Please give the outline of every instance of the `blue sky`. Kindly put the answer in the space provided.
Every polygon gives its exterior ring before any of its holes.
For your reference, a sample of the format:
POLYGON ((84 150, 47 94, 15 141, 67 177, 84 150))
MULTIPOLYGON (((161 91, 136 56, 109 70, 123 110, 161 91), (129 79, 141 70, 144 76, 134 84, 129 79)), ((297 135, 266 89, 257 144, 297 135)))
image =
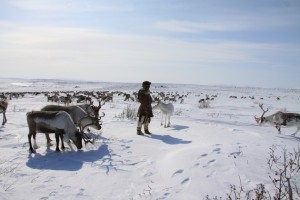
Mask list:
POLYGON ((211 85, 254 86, 263 87, 300 88, 300 0, 151 0, 147 1, 137 0, 109 0, 105 1, 97 0, 0 0, 0 55, 1 77, 40 78, 57 78, 99 81, 124 82, 141 82, 145 80, 162 83, 179 83, 211 85))

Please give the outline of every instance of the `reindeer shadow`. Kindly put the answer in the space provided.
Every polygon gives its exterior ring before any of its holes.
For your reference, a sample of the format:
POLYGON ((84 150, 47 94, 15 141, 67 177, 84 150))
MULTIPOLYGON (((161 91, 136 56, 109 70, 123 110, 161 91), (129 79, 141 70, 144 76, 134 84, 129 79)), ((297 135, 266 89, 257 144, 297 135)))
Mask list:
POLYGON ((107 144, 102 144, 98 149, 94 150, 82 151, 80 150, 76 152, 77 151, 69 151, 60 153, 53 151, 49 151, 44 155, 42 155, 38 153, 35 153, 32 157, 32 154, 29 155, 29 158, 26 164, 29 167, 33 169, 48 170, 52 170, 73 171, 77 171, 81 169, 83 165, 84 162, 94 162, 102 159, 107 156, 111 157, 107 144))
POLYGON ((284 139, 294 141, 300 142, 300 137, 299 136, 285 135, 279 135, 281 136, 276 136, 282 139, 284 139))
POLYGON ((188 144, 192 142, 193 141, 185 141, 181 139, 173 137, 169 135, 161 135, 151 134, 150 138, 160 140, 163 142, 167 144, 173 145, 182 144, 188 144))
POLYGON ((4 132, 5 126, 4 125, 0 125, 0 132, 4 132))

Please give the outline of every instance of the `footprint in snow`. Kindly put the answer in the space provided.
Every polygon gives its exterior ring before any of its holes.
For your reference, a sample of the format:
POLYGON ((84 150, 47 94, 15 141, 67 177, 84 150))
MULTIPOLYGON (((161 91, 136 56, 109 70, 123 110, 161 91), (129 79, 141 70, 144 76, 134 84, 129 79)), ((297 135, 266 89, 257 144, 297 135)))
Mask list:
POLYGON ((183 173, 184 170, 180 169, 178 170, 177 171, 173 173, 172 177, 177 176, 175 175, 179 174, 183 173))
POLYGON ((200 166, 200 163, 196 163, 195 162, 194 167, 196 167, 200 166))
POLYGON ((144 178, 152 176, 154 174, 151 172, 147 172, 149 173, 144 174, 144 178))
POLYGON ((63 189, 71 189, 73 187, 69 186, 61 185, 59 186, 63 189))
POLYGON ((216 148, 212 151, 218 154, 220 154, 221 148, 216 148))
POLYGON ((59 193, 56 191, 54 191, 50 193, 50 194, 48 195, 52 197, 57 195, 59 193))
POLYGON ((187 179, 185 179, 180 183, 184 186, 187 186, 190 182, 190 178, 185 178, 187 179))
POLYGON ((205 153, 201 155, 197 158, 200 159, 207 156, 208 154, 205 153))
POLYGON ((123 139, 119 141, 125 143, 130 143, 134 141, 132 140, 126 140, 123 139))
POLYGON ((214 171, 211 171, 211 173, 205 177, 209 178, 213 177, 216 173, 216 171, 212 170, 214 171))
POLYGON ((121 145, 123 149, 121 150, 125 150, 130 148, 130 146, 122 145, 121 145))
POLYGON ((85 196, 84 193, 85 189, 81 188, 77 194, 77 196, 85 196))
POLYGON ((206 167, 204 168, 209 167, 213 165, 216 161, 214 158, 212 161, 211 159, 208 163, 207 161, 207 164, 202 167, 206 167))
POLYGON ((53 182, 54 181, 56 177, 52 176, 48 176, 47 178, 49 179, 44 181, 45 182, 53 182))

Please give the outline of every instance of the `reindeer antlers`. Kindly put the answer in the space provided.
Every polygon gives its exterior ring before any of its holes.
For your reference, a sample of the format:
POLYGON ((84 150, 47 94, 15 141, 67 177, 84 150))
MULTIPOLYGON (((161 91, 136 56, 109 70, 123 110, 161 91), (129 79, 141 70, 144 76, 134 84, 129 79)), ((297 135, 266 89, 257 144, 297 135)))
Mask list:
POLYGON ((103 101, 103 103, 102 102, 101 99, 100 100, 98 100, 98 102, 99 104, 98 107, 100 109, 107 102, 103 101), (102 103, 102 104, 101 104, 102 103))
POLYGON ((264 114, 269 110, 268 107, 266 111, 263 107, 263 104, 259 104, 259 106, 263 111, 263 115, 262 113, 261 117, 257 118, 255 115, 254 117, 257 122, 257 123, 262 122, 262 120, 264 116, 264 114))
POLYGON ((259 104, 259 106, 263 111, 263 113, 261 117, 263 117, 265 113, 270 109, 268 107, 266 111, 265 109, 264 111, 263 104, 259 104))

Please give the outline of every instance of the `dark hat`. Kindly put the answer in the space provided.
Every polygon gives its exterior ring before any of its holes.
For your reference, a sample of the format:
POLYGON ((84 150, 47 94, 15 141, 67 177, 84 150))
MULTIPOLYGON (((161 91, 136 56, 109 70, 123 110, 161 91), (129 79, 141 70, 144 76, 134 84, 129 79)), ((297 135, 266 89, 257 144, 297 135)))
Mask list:
POLYGON ((149 85, 150 87, 151 83, 152 82, 146 81, 145 80, 142 84, 142 86, 148 86, 149 85))

